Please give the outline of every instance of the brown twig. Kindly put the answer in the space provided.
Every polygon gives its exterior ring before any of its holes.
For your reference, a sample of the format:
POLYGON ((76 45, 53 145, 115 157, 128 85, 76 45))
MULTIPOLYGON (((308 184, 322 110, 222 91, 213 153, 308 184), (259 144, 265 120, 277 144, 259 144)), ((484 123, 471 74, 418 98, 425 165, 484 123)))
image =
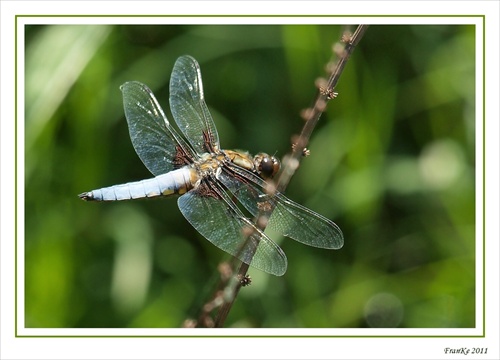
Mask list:
MULTIPOLYGON (((276 181, 274 186, 270 186, 267 190, 271 196, 274 191, 284 192, 291 178, 299 166, 302 157, 308 154, 307 146, 311 135, 321 115, 325 111, 328 101, 336 97, 335 88, 344 69, 351 55, 367 29, 369 25, 359 25, 353 34, 347 31, 343 32, 341 42, 334 45, 333 50, 338 60, 335 64, 327 66, 332 69, 328 80, 320 79, 317 84, 319 91, 313 107, 303 111, 302 115, 305 121, 301 134, 294 139, 291 154, 284 157, 283 162, 283 169, 276 181)), ((241 263, 235 276, 233 276, 235 268, 234 264, 223 263, 219 267, 220 281, 213 296, 203 307, 197 322, 186 321, 187 326, 222 327, 235 301, 241 287, 247 285, 250 281, 247 275, 249 264, 241 263), (214 321, 210 314, 217 310, 214 321)), ((263 231, 272 212, 272 208, 258 214, 255 222, 256 226, 263 231)))
POLYGON ((333 69, 328 81, 321 79, 317 81, 319 91, 313 107, 305 110, 302 113, 305 123, 301 133, 293 143, 293 151, 283 159, 284 169, 277 182, 277 187, 278 191, 283 192, 286 188, 291 178, 298 167, 302 158, 306 154, 309 139, 321 115, 326 109, 327 102, 338 95, 334 91, 342 72, 346 65, 355 47, 359 42, 367 29, 368 25, 359 25, 353 35, 347 31, 343 31, 341 42, 334 45, 333 50, 339 61, 335 64, 329 64, 328 68, 333 69))

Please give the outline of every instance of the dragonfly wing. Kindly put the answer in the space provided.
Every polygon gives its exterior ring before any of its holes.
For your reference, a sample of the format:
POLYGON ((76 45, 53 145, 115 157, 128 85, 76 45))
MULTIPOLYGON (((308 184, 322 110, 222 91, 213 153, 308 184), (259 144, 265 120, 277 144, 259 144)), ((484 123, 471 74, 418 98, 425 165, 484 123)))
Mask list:
POLYGON ((188 192, 178 199, 178 205, 183 215, 196 230, 216 246, 239 259, 243 262, 267 273, 280 276, 285 273, 287 266, 286 256, 279 246, 273 242, 270 238, 254 226, 250 220, 246 218, 220 187, 213 182, 203 182, 199 187, 188 192), (245 228, 249 229, 250 237, 246 239, 244 233, 245 228))
POLYGON ((344 242, 342 231, 335 223, 323 216, 303 206, 298 204, 287 198, 282 194, 277 192, 273 195, 268 195, 265 191, 265 181, 247 170, 234 166, 229 169, 225 168, 217 177, 236 197, 249 212, 254 216, 258 216, 260 209, 274 208, 268 222, 268 226, 272 229, 288 237, 307 245, 321 248, 334 249, 338 249, 342 247, 344 242))
POLYGON ((200 154, 219 149, 219 140, 217 131, 214 123, 204 99, 202 80, 199 65, 195 59, 186 55, 178 58, 173 69, 170 82, 170 109, 177 124, 195 151, 200 154))
POLYGON ((335 223, 323 216, 299 204, 292 201, 281 194, 277 194, 276 198, 273 197, 273 201, 277 200, 276 205, 269 220, 270 227, 280 233, 295 240, 310 246, 329 249, 338 249, 342 247, 344 243, 343 235, 341 230, 335 223))
POLYGON ((172 127, 152 92, 147 86, 139 82, 134 81, 127 82, 120 87, 123 95, 124 108, 132 143, 138 155, 144 164, 155 176, 163 174, 176 168, 188 163, 187 159, 193 156, 193 152, 186 143, 176 132, 172 127))

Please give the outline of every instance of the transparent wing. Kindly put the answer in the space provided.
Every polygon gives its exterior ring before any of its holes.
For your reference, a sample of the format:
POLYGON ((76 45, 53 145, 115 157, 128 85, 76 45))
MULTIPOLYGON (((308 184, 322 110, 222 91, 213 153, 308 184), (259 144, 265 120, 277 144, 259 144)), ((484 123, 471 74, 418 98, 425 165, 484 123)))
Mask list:
POLYGON ((274 209, 268 223, 268 227, 288 237, 307 245, 321 248, 334 249, 338 249, 342 247, 344 242, 342 231, 334 222, 315 212, 286 198, 282 193, 276 193, 273 197, 264 192, 265 181, 247 170, 234 166, 229 169, 225 168, 217 177, 237 198, 246 209, 254 216, 259 215, 259 208, 264 209, 272 206, 274 209))
POLYGON ((172 127, 152 92, 147 86, 139 82, 127 82, 120 87, 123 97, 125 115, 128 123, 130 137, 136 152, 146 167, 156 176, 168 172, 181 165, 181 158, 186 164, 188 158, 193 158, 194 154, 187 144, 176 132, 172 127))
POLYGON ((178 126, 195 151, 200 154, 220 149, 218 134, 214 123, 204 99, 202 80, 199 66, 196 60, 189 56, 182 56, 177 59, 172 72, 170 83, 170 107, 174 118, 178 126))
POLYGON ((219 186, 210 181, 210 186, 205 183, 185 194, 178 199, 178 205, 182 213, 196 230, 216 246, 239 259, 239 260, 267 273, 280 276, 286 272, 287 264, 286 256, 279 246, 272 241, 269 237, 259 230, 247 219, 219 186), (254 230, 245 244, 244 232, 245 228, 254 230))

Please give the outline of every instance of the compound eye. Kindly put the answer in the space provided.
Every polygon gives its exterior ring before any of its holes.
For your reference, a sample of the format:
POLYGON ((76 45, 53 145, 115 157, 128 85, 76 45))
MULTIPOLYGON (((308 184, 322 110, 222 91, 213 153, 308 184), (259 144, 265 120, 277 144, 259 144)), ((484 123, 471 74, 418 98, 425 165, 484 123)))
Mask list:
POLYGON ((274 177, 279 170, 280 168, 280 163, 278 159, 273 156, 265 156, 261 158, 258 168, 260 175, 265 179, 274 177))

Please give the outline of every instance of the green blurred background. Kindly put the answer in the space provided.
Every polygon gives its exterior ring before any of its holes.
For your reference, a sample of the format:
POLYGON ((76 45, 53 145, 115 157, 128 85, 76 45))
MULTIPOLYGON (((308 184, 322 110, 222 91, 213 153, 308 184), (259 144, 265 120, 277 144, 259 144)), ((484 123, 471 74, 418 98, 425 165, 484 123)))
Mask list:
MULTIPOLYGON (((25 30, 26 49, 25 190, 25 327, 179 327, 186 318, 195 316, 210 292, 218 263, 227 256, 199 235, 180 214, 175 199, 113 203, 84 203, 76 195, 100 187, 151 177, 131 146, 119 86, 126 81, 137 80, 150 86, 169 117, 168 85, 175 58, 188 53, 200 62, 206 99, 218 128, 222 147, 276 153, 280 158, 289 151, 290 139, 303 127, 299 112, 314 103, 316 77, 325 76, 324 65, 332 57, 331 48, 342 32, 340 26, 218 26, 28 26, 25 30)), ((475 240, 475 191, 475 28, 471 26, 371 26, 355 51, 337 86, 338 98, 331 101, 310 141, 311 156, 305 159, 287 189, 287 196, 335 221, 344 232, 345 246, 337 251, 318 249, 273 236, 288 255, 288 272, 279 278, 250 269, 253 284, 241 291, 225 325, 240 327, 475 327, 475 240)))

